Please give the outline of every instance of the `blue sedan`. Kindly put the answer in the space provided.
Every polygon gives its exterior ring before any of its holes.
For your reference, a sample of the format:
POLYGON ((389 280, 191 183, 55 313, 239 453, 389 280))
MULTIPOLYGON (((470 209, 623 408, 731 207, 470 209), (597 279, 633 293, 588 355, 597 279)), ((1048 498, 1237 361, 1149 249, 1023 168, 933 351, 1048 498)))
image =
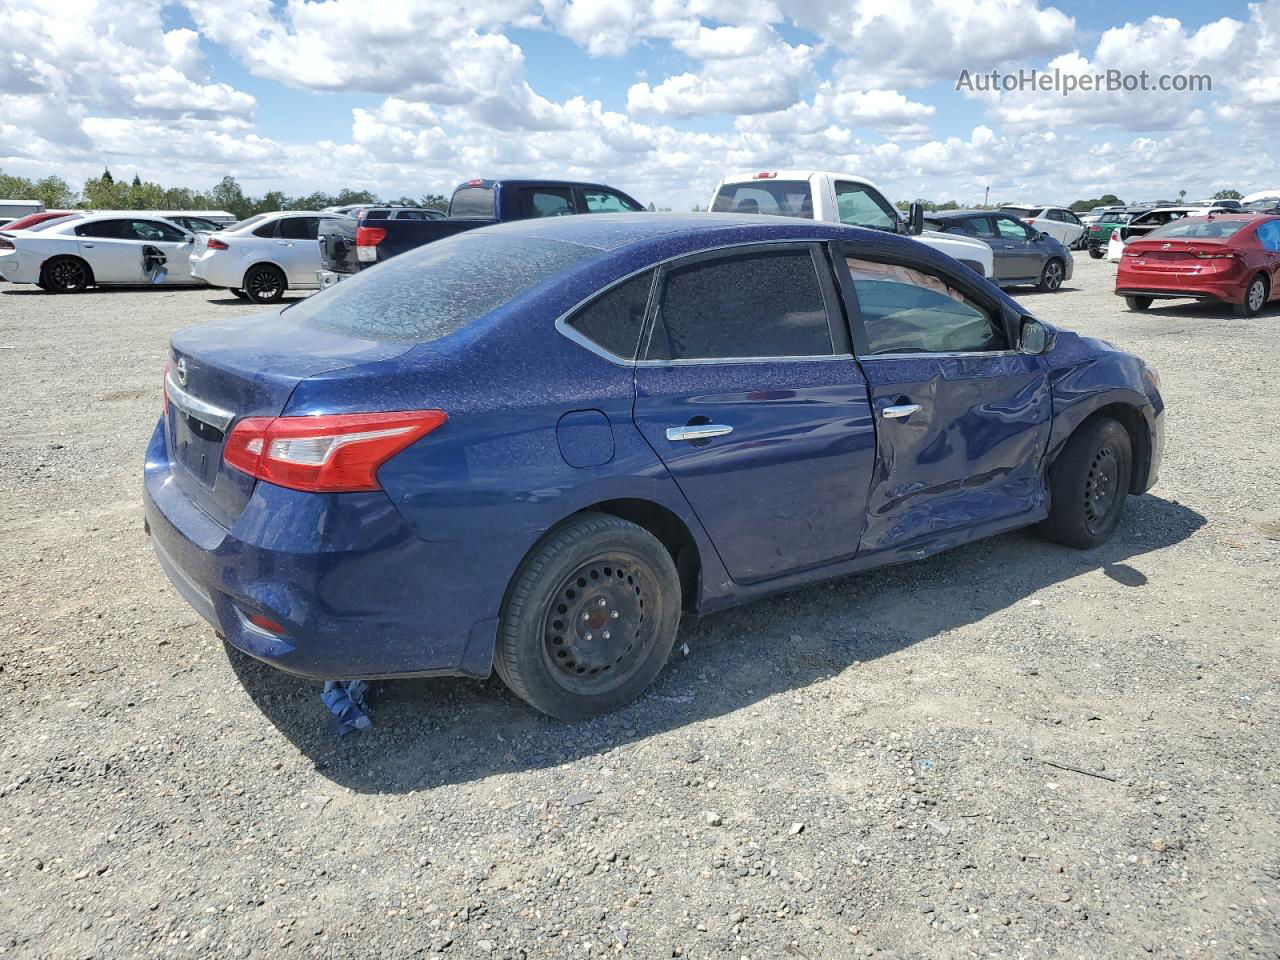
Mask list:
POLYGON ((1163 446, 1163 407, 1156 373, 1135 356, 1036 320, 994 285, 915 240, 833 224, 732 215, 597 215, 494 226, 425 246, 274 314, 187 328, 172 336, 163 415, 149 444, 145 469, 145 517, 160 564, 181 594, 236 648, 289 672, 318 679, 498 674, 532 706, 562 719, 590 716, 633 700, 668 660, 682 613, 706 613, 804 583, 922 557, 1032 523, 1050 540, 1083 549, 1105 542, 1119 523, 1126 497, 1154 484, 1163 446))

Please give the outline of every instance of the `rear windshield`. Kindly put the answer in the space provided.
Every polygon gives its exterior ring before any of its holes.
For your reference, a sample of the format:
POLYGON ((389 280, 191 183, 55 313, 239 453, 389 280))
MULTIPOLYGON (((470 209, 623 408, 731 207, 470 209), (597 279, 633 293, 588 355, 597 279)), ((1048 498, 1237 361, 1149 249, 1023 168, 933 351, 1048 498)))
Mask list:
POLYGON ((258 214, 221 228, 226 232, 234 232, 262 221, 266 216, 266 214, 258 214))
POLYGON ((712 212, 755 213, 809 218, 813 217, 812 197, 808 181, 759 180, 743 183, 722 185, 713 201, 712 212))
POLYGON ((457 218, 483 218, 492 219, 495 215, 494 189, 489 187, 464 187, 455 191, 450 204, 449 216, 457 218))
POLYGON ((1219 220, 1192 218, 1183 218, 1164 225, 1150 232, 1147 237, 1151 239, 1160 238, 1188 238, 1203 239, 1224 238, 1232 236, 1247 224, 1248 220, 1219 220))
POLYGON ((440 240, 382 263, 290 307, 290 315, 316 328, 371 340, 427 342, 449 335, 576 264, 600 254, 595 248, 537 237, 495 235, 484 229, 440 240))
POLYGON ((1026 219, 1034 219, 1042 215, 1043 208, 1006 207, 1000 207, 999 212, 1006 213, 1019 218, 1026 219))

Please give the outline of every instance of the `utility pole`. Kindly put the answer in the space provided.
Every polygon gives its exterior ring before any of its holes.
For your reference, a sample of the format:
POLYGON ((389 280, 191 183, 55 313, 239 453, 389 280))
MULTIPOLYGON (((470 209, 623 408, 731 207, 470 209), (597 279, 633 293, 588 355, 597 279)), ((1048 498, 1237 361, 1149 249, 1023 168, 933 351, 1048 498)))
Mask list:
POLYGON ((988 185, 985 189, 984 200, 984 208, 989 207, 989 198, 990 188, 988 185))

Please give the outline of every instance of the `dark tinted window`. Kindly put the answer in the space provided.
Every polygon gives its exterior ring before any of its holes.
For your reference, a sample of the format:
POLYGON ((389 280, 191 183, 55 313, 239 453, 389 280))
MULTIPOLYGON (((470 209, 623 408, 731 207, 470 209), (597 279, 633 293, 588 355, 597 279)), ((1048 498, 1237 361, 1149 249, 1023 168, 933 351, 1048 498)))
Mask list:
POLYGON ((157 241, 180 242, 186 239, 186 234, 171 225, 157 221, 147 220, 132 220, 131 225, 131 238, 145 241, 157 241))
POLYGON ((971 236, 990 239, 996 237, 996 231, 988 217, 972 217, 962 220, 963 232, 971 236))
POLYGON ((280 226, 280 236, 285 239, 302 240, 317 240, 319 217, 289 217, 282 220, 280 226))
POLYGON ((252 231, 253 235, 263 238, 270 238, 276 236, 278 228, 280 224, 280 220, 270 220, 257 227, 252 231))
POLYGON ((501 235, 478 229, 437 241, 386 261, 375 270, 366 270, 289 308, 291 317, 297 317, 312 326, 368 339, 425 342, 447 336, 575 265, 600 254, 597 249, 541 238, 501 235))
POLYGON ((556 217, 574 214, 572 191, 566 188, 546 188, 540 187, 521 190, 522 209, 525 217, 530 218, 556 217))
POLYGON ((909 267, 850 258, 848 264, 868 344, 866 355, 928 352, 933 353, 974 352, 1006 349, 1004 334, 985 310, 973 303, 944 279, 909 267))
POLYGON ((390 213, 389 209, 375 209, 364 210, 361 214, 361 219, 387 219, 390 213))
POLYGON ((453 194, 449 210, 449 216, 461 218, 476 218, 493 219, 495 215, 495 192, 492 187, 462 187, 453 194))
POLYGON ((812 196, 808 181, 782 181, 762 179, 745 183, 725 184, 719 190, 712 206, 712 212, 729 212, 789 216, 813 218, 812 196))
POLYGON ((749 357, 830 355, 832 346, 826 308, 812 256, 807 249, 744 254, 703 261, 672 270, 666 277, 659 316, 647 355, 650 359, 704 359, 749 357))
POLYGON ((609 352, 626 359, 634 359, 643 325, 645 310, 652 280, 652 270, 628 280, 602 295, 580 310, 568 323, 571 327, 609 352))
POLYGON ((187 218, 182 218, 178 221, 192 231, 203 232, 217 232, 220 228, 218 225, 211 221, 200 218, 189 217, 187 218))
POLYGON ((77 236, 92 237, 111 239, 133 238, 130 221, 124 220, 107 220, 81 224, 74 229, 77 236))

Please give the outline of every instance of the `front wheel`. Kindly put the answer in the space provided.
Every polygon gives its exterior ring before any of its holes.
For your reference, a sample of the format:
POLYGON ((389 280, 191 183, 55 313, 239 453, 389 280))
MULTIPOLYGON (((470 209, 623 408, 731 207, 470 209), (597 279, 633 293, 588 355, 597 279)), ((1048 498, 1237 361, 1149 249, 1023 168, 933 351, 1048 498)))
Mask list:
POLYGON ((1132 445, 1128 432, 1117 420, 1100 416, 1083 424, 1071 437, 1049 471, 1050 514, 1039 526, 1040 533, 1051 541, 1082 549, 1098 546, 1110 538, 1123 513, 1132 475, 1132 445))
POLYGON ((1128 308, 1133 311, 1145 311, 1152 305, 1153 298, 1146 296, 1126 296, 1125 301, 1128 308))
POLYGON ((500 677, 520 697, 540 711, 561 719, 582 719, 621 707, 636 698, 653 680, 667 660, 677 632, 681 603, 680 583, 673 560, 661 542, 644 528, 625 520, 601 513, 586 513, 548 535, 524 561, 514 577, 503 607, 495 653, 495 666, 500 677))
POLYGON ((1037 289, 1043 292, 1055 292, 1061 287, 1065 273, 1065 269, 1062 261, 1055 258, 1050 260, 1044 265, 1037 289))
POLYGON ((269 303, 280 302, 287 287, 284 274, 274 266, 263 264, 251 268, 245 276, 243 290, 248 299, 256 303, 269 303))
POLYGON ((1261 312, 1268 298, 1268 286, 1266 278, 1259 274, 1249 284, 1243 302, 1238 304, 1233 304, 1233 309, 1236 316, 1243 317, 1252 317, 1261 312))

